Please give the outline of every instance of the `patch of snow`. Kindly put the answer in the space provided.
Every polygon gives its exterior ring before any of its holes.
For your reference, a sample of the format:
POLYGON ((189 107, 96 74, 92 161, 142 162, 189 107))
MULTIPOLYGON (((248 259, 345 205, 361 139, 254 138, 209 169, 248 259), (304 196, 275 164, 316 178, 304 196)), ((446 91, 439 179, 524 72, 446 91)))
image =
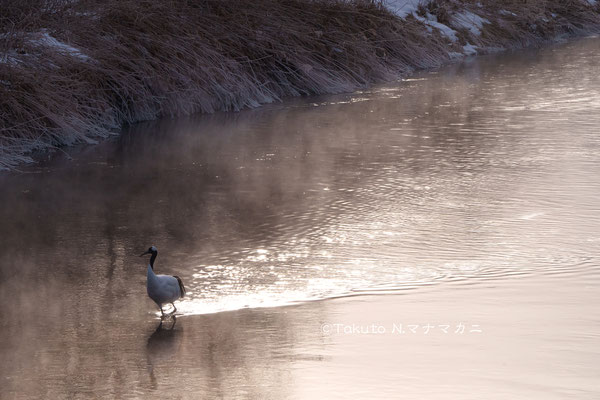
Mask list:
POLYGON ((419 17, 415 15, 415 19, 416 18, 422 22, 426 23, 425 24, 425 26, 428 32, 431 33, 433 32, 433 27, 429 24, 428 24, 426 19, 421 17, 419 17))
POLYGON ((513 12, 511 12, 503 9, 498 12, 502 15, 509 15, 516 16, 518 15, 513 12))
POLYGON ((57 51, 63 53, 68 54, 74 57, 84 60, 88 60, 89 57, 76 48, 60 41, 53 37, 45 31, 38 33, 35 38, 31 39, 31 43, 42 46, 51 47, 57 51))
MULTIPOLYGON (((419 15, 414 15, 415 18, 430 27, 438 29, 443 35, 449 38, 453 42, 457 41, 456 31, 455 31, 446 25, 442 24, 437 21, 437 17, 427 12, 426 18, 418 16, 419 15)), ((432 31, 429 28, 427 29, 432 31)))
POLYGON ((385 7, 401 18, 404 18, 411 14, 416 12, 420 4, 425 4, 429 2, 429 0, 384 0, 385 7))
POLYGON ((452 17, 452 21, 453 25, 463 28, 467 29, 473 34, 479 36, 481 33, 481 29, 484 23, 490 23, 490 21, 475 14, 469 11, 464 11, 461 13, 457 13, 452 17))
POLYGON ((93 19, 98 19, 98 14, 93 12, 75 12, 74 14, 77 16, 91 17, 93 19))
POLYGON ((586 1, 589 5, 594 6, 597 4, 597 0, 584 0, 585 3, 586 1))
MULTIPOLYGON (((426 17, 422 17, 416 14, 419 6, 428 4, 431 0, 384 0, 384 3, 387 8, 401 18, 405 18, 410 15, 419 21, 425 24, 427 30, 431 33, 433 28, 437 29, 445 36, 453 42, 457 41, 456 31, 448 26, 438 22, 437 17, 429 13, 426 14, 426 17)), ((486 19, 485 22, 489 22, 486 19)))
POLYGON ((478 53, 477 50, 477 46, 467 43, 464 47, 463 45, 463 50, 464 54, 468 56, 475 55, 478 53))
POLYGON ((462 47, 462 52, 449 52, 448 55, 451 59, 459 59, 470 56, 477 55, 478 51, 477 52, 478 47, 469 43, 468 43, 462 47))

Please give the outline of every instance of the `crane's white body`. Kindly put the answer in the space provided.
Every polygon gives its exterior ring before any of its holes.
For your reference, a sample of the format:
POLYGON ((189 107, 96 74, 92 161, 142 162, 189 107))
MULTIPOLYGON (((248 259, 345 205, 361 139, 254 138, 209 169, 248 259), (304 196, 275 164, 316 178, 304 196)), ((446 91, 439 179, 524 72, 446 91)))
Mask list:
POLYGON ((147 268, 147 295, 158 305, 162 315, 164 315, 164 312, 162 308, 163 304, 171 304, 173 308, 172 314, 176 312, 175 301, 183 297, 186 293, 184 285, 182 281, 178 276, 160 275, 155 274, 153 268, 158 252, 155 246, 151 246, 146 252, 141 255, 150 254, 152 255, 147 268))
POLYGON ((180 288, 178 280, 173 276, 155 274, 151 265, 149 263, 147 271, 147 295, 162 309, 163 304, 173 303, 175 301, 183 297, 180 288))

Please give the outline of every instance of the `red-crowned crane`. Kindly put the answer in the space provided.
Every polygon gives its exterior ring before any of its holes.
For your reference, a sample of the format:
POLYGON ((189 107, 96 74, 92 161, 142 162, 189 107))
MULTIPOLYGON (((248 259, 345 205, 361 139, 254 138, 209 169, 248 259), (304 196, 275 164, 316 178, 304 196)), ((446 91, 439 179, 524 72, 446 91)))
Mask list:
POLYGON ((183 282, 178 276, 162 275, 155 274, 154 269, 154 265, 158 252, 156 247, 152 246, 147 251, 140 255, 140 257, 150 253, 151 255, 147 270, 147 294, 158 306, 161 312, 161 316, 165 316, 162 306, 170 303, 173 307, 171 314, 174 314, 177 310, 173 302, 182 298, 183 298, 186 292, 183 282))

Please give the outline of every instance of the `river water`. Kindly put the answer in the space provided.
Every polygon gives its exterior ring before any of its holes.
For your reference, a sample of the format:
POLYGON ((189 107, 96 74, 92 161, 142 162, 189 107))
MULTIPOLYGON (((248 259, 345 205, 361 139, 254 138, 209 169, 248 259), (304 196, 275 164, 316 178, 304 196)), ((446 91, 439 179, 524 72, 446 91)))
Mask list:
MULTIPOLYGON (((600 73, 600 38, 589 38, 534 51, 483 57, 352 94, 301 99, 234 114, 226 113, 139 124, 126 129, 120 137, 96 146, 57 153, 48 160, 1 177, 0 254, 2 398, 165 397, 165 392, 180 398, 307 398, 311 381, 293 369, 297 361, 310 362, 310 371, 326 370, 328 350, 318 326, 330 316, 325 309, 352 295, 372 299, 369 306, 355 312, 368 313, 377 308, 378 294, 414 296, 461 292, 474 301, 486 295, 481 285, 501 285, 536 279, 567 283, 576 288, 600 289, 600 73), (157 308, 145 295, 146 259, 136 257, 153 244, 159 249, 156 272, 181 276, 189 294, 178 306, 179 314, 175 330, 158 330, 157 308), (157 364, 171 371, 167 380, 156 376, 157 364)), ((362 393, 369 398, 391 398, 381 388, 392 387, 392 377, 366 384, 362 393)), ((580 325, 598 332, 598 316, 586 315, 580 325)), ((580 345, 595 345, 595 363, 600 342, 597 334, 580 345)), ((587 381, 591 399, 600 393, 600 388, 587 381)))

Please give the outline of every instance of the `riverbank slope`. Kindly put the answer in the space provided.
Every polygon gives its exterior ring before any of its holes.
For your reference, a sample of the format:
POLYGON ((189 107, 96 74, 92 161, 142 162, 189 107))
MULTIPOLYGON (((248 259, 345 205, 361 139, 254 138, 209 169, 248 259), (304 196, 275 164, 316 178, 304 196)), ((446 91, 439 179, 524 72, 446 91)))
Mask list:
POLYGON ((293 96, 347 92, 378 82, 395 79, 416 69, 433 68, 461 56, 535 45, 563 36, 579 35, 600 30, 600 4, 592 0, 501 1, 441 0, 419 2, 398 0, 387 3, 361 0, 342 1, 320 0, 263 0, 259 2, 209 0, 200 2, 167 0, 151 1, 32 1, 19 5, 3 0, 0 24, 0 169, 8 169, 32 160, 32 153, 82 143, 94 143, 118 132, 123 125, 145 120, 204 112, 239 110, 293 96))

